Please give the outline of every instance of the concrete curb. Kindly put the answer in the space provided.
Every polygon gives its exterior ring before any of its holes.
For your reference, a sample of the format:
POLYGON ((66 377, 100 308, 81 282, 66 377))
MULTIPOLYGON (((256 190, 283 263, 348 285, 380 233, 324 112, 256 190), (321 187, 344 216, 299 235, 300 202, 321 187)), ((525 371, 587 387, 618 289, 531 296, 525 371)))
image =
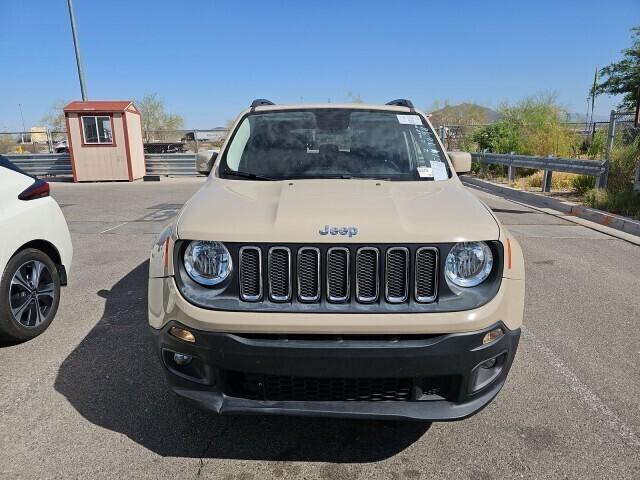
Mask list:
POLYGON ((499 195, 541 208, 549 208, 560 212, 564 214, 587 220, 606 227, 640 237, 640 221, 635 220, 595 209, 571 202, 567 202, 535 193, 518 190, 508 186, 500 185, 473 177, 464 176, 460 176, 461 181, 467 185, 477 187, 499 195))

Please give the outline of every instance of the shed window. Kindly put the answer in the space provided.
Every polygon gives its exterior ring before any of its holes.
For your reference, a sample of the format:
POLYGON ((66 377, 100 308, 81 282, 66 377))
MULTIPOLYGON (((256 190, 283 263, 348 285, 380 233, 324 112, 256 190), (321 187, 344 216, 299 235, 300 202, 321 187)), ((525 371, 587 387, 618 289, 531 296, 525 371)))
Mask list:
POLYGON ((110 116, 82 116, 83 135, 85 144, 113 144, 113 140, 111 118, 110 116))

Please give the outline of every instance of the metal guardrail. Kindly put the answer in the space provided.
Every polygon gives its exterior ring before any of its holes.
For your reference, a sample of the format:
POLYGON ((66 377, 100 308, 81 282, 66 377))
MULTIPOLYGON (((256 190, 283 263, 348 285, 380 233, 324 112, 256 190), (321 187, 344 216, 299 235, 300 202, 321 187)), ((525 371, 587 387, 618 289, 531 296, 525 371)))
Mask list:
POLYGON ((71 162, 69 154, 32 154, 27 153, 23 154, 14 154, 2 155, 26 173, 37 176, 72 176, 72 171, 71 162))
MULTIPOLYGON (((498 164, 507 166, 509 170, 509 179, 514 181, 516 168, 530 168, 544 170, 543 191, 548 192, 551 188, 551 176, 553 171, 590 175, 597 177, 597 184, 601 189, 606 186, 608 171, 608 160, 583 160, 563 158, 484 153, 471 153, 472 159, 484 164, 498 164)), ((69 154, 13 154, 4 156, 27 173, 38 176, 72 176, 71 162, 69 154)), ((146 175, 159 175, 194 176, 198 174, 195 167, 196 155, 192 153, 185 154, 145 154, 146 175)))
POLYGON ((606 187, 609 165, 608 160, 584 160, 565 158, 529 156, 505 154, 481 153, 471 153, 472 160, 477 161, 483 164, 496 164, 508 166, 508 176, 511 181, 515 180, 515 173, 517 168, 531 168, 545 171, 542 186, 543 192, 549 192, 551 188, 552 171, 579 174, 593 176, 597 178, 596 183, 599 188, 606 187))
POLYGON ((147 175, 178 175, 193 176, 197 175, 195 163, 196 159, 196 154, 185 154, 145 154, 146 172, 147 175))
MULTIPOLYGON (((41 177, 64 176, 68 177, 72 176, 71 158, 69 154, 35 154, 26 153, 22 154, 8 154, 4 156, 21 169, 29 174, 41 177)), ((196 154, 145 154, 146 175, 176 175, 193 176, 197 175, 195 164, 196 154)))

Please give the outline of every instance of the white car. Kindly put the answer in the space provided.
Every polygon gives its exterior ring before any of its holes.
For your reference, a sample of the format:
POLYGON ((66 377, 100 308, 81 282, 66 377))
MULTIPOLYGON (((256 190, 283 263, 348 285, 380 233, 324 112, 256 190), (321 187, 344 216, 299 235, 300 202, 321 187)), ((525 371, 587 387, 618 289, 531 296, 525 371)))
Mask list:
POLYGON ((67 284, 67 276, 71 265, 73 249, 67 224, 58 203, 49 195, 49 184, 23 172, 4 157, 0 157, 0 341, 18 342, 31 339, 45 331, 55 317, 60 299, 60 287, 67 284))

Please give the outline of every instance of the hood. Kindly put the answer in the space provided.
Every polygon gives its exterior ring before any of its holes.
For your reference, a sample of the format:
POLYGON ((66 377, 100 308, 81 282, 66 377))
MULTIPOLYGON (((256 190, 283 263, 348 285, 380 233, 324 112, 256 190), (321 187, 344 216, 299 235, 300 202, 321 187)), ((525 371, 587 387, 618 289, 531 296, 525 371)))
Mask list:
POLYGON ((499 230, 497 222, 484 205, 456 179, 437 182, 398 182, 367 180, 313 180, 265 181, 228 180, 212 176, 184 207, 179 217, 177 230, 179 238, 236 242, 314 243, 432 243, 499 239, 499 230), (358 233, 333 234, 320 235, 327 225, 331 227, 356 227, 358 233))

